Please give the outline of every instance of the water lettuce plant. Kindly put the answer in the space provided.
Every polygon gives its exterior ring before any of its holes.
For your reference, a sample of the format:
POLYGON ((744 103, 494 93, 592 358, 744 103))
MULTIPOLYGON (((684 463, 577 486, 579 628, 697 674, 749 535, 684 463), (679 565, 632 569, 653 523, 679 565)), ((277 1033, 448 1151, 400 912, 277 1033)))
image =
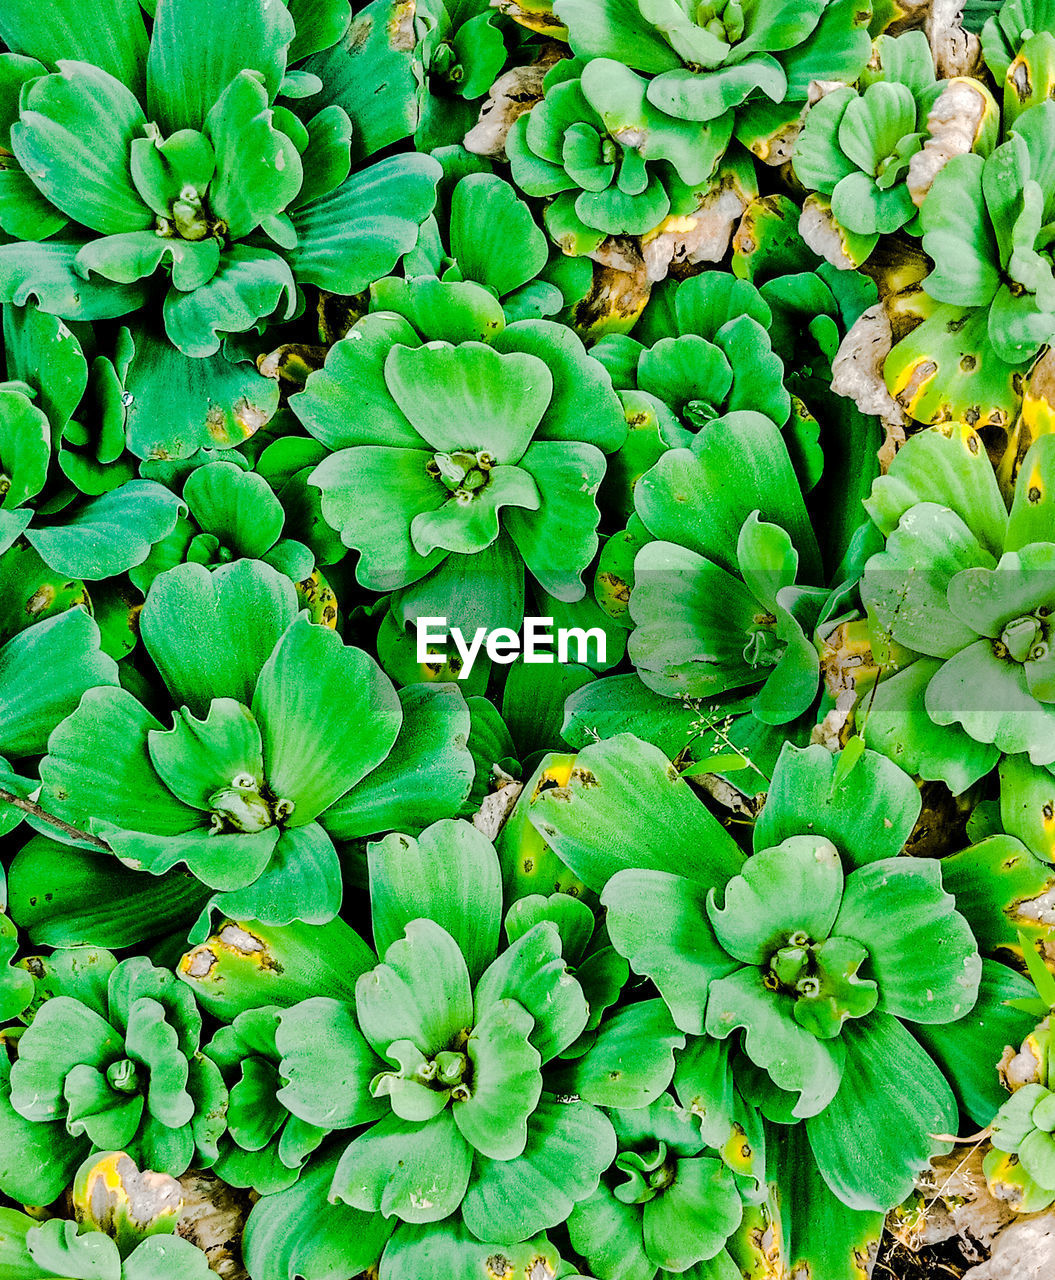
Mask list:
POLYGON ((805 102, 809 83, 823 67, 823 78, 853 82, 868 60, 870 6, 846 4, 841 0, 811 0, 790 13, 776 0, 751 6, 732 1, 699 4, 686 0, 598 0, 556 0, 553 11, 567 27, 569 44, 579 57, 617 62, 648 76, 646 101, 682 126, 687 138, 696 122, 711 121, 736 108, 742 123, 774 104, 805 102))
POLYGON ((935 263, 923 286, 937 302, 953 304, 966 319, 973 307, 983 309, 988 337, 997 356, 1011 364, 1033 356, 1051 338, 1055 301, 1048 228, 1052 214, 1052 177, 1049 171, 1051 142, 1055 125, 1055 108, 1043 101, 1016 118, 1009 135, 987 158, 973 153, 952 158, 936 178, 921 211, 925 250, 935 263))
POLYGON ((1055 688, 1052 684, 1051 620, 1055 613, 1055 546, 1051 541, 1053 438, 1038 439, 1024 458, 1009 512, 979 437, 970 427, 955 427, 948 433, 933 427, 914 436, 895 458, 888 475, 877 480, 867 507, 887 543, 865 566, 861 594, 880 640, 893 641, 898 650, 871 697, 866 724, 869 742, 921 776, 942 779, 955 792, 961 792, 989 772, 1004 756, 1026 755, 1034 766, 1055 764, 1055 688))
POLYGON ((731 112, 690 127, 666 117, 646 100, 647 83, 622 63, 603 58, 560 60, 545 76, 543 100, 515 121, 505 141, 513 179, 529 196, 555 197, 545 210, 545 223, 551 237, 566 253, 581 254, 596 250, 608 236, 643 235, 656 231, 666 219, 689 215, 697 209, 730 142, 733 124, 731 112))
MULTIPOLYGON (((652 978, 681 1031, 723 1042, 733 1037, 728 1053, 757 1067, 740 1085, 770 1119, 785 1124, 805 1119, 810 1149, 828 1188, 851 1209, 883 1209, 909 1191, 914 1171, 924 1166, 956 1118, 956 1102, 943 1070, 956 1075, 954 1055, 940 1052, 942 1026, 968 1016, 977 1001, 982 966, 971 930, 942 886, 938 863, 896 858, 919 813, 919 795, 907 775, 875 753, 866 752, 841 780, 837 760, 822 748, 784 748, 753 834, 754 856, 745 857, 655 748, 624 734, 580 751, 567 787, 540 793, 532 820, 563 861, 601 894, 613 943, 635 971, 652 978), (647 795, 655 802, 656 832, 631 852, 612 839, 634 795, 647 795), (887 1155, 882 1163, 861 1162, 844 1140, 845 1125, 886 1135, 887 1155), (939 1045, 937 1065, 905 1025, 925 1026, 926 1045, 939 1045)), ((706 1094, 715 1087, 702 1076, 691 1083, 706 1094)))
MULTIPOLYGON (((299 616, 293 583, 261 561, 240 560, 213 570, 189 562, 160 574, 150 588, 141 621, 143 644, 167 685, 173 711, 167 728, 127 689, 103 686, 91 690, 51 737, 41 767, 49 810, 100 837, 129 865, 158 875, 181 862, 216 893, 219 910, 278 923, 299 919, 322 923, 334 917, 342 901, 342 874, 334 841, 390 827, 393 805, 381 766, 404 757, 396 744, 405 715, 398 695, 369 654, 343 643, 333 631, 299 616), (363 718, 351 717, 329 695, 329 681, 355 691, 363 718), (202 615, 210 618, 209 630, 194 629, 202 615)), ((437 702, 429 727, 447 734, 452 750, 424 765, 435 781, 437 812, 456 811, 471 783, 472 765, 452 742, 465 704, 437 702)), ((427 746, 408 725, 410 752, 428 755, 427 746)))
POLYGON ((867 69, 862 75, 859 89, 843 86, 825 95, 810 111, 795 143, 794 172, 806 188, 829 198, 831 213, 841 227, 852 234, 858 261, 865 261, 883 234, 896 231, 914 220, 917 208, 907 181, 912 157, 920 152, 927 136, 926 119, 943 86, 936 78, 928 40, 922 31, 910 31, 898 37, 881 36, 876 43, 877 70, 867 69))
POLYGON ((557 1096, 547 1084, 548 1066, 575 1041, 588 1022, 587 1000, 562 958, 562 936, 555 922, 542 920, 516 936, 501 950, 502 894, 498 858, 490 843, 467 823, 446 821, 427 829, 418 841, 396 833, 369 848, 372 924, 380 963, 357 978, 354 1005, 318 996, 281 1013, 276 1037, 285 1084, 278 1098, 300 1120, 330 1129, 369 1125, 346 1146, 334 1171, 330 1196, 360 1210, 408 1224, 434 1224, 438 1239, 453 1229, 455 1212, 476 1239, 523 1241, 564 1219, 574 1203, 592 1193, 616 1153, 613 1129, 600 1110, 585 1102, 557 1096))
POLYGON ((482 286, 418 277, 411 281, 385 280, 374 286, 370 311, 329 353, 325 366, 290 403, 307 429, 334 452, 315 469, 310 481, 321 490, 323 514, 359 554, 357 580, 376 591, 399 591, 403 617, 434 613, 471 632, 479 625, 519 627, 524 615, 525 568, 555 600, 573 602, 586 595, 582 575, 596 552, 599 515, 594 496, 604 475, 606 453, 622 443, 626 425, 607 374, 570 331, 544 319, 507 323, 498 301, 482 286))
POLYGON ((118 961, 106 951, 70 951, 55 964, 19 1042, 0 1113, 6 1151, 0 1184, 6 1193, 27 1203, 49 1203, 58 1196, 92 1148, 125 1150, 144 1168, 180 1175, 193 1161, 206 1168, 216 1159, 216 1140, 223 1128, 227 1095, 218 1068, 200 1053, 202 1018, 191 993, 170 970, 156 968, 144 956, 118 961), (46 1142, 52 1158, 41 1168, 34 1158, 41 1142, 46 1142))

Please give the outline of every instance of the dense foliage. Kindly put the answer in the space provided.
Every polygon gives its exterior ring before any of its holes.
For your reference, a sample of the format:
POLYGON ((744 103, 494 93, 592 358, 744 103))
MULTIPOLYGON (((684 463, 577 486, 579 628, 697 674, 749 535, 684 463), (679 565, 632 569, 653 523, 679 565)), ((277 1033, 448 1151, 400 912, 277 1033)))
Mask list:
POLYGON ((0 15, 0 1274, 30 1280, 203 1280, 214 1272, 180 1216, 190 1179, 245 1191, 239 1244, 250 1280, 671 1280, 867 1280, 886 1217, 962 1130, 990 1128, 984 1171, 992 1193, 1029 1213, 1055 1200, 1055 1075, 1048 1063, 1055 951, 1046 923, 1055 875, 1055 25, 1040 0, 972 7, 977 35, 850 0, 159 0, 3 0, 0 15), (1029 1078, 996 1067, 1020 1043, 1029 1078))

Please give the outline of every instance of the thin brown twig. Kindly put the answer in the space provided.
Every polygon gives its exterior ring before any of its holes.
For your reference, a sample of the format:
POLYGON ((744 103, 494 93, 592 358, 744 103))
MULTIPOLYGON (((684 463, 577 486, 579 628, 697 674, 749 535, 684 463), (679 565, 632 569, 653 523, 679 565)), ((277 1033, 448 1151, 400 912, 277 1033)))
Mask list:
POLYGON ((52 825, 72 838, 83 841, 107 852, 112 852, 111 847, 101 838, 77 828, 58 817, 49 813, 36 803, 25 799, 3 788, 0 788, 0 800, 14 806, 48 824, 52 825))

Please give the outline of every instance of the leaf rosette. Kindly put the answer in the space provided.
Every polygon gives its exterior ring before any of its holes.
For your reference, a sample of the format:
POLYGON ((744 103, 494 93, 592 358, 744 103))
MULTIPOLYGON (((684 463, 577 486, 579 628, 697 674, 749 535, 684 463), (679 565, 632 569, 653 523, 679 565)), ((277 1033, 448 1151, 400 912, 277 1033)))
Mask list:
MULTIPOLYGON (((126 865, 158 875, 181 862, 217 893, 212 904, 229 915, 283 924, 298 919, 320 924, 335 916, 342 897, 341 868, 334 842, 387 830, 401 807, 390 774, 428 756, 421 778, 432 798, 401 818, 401 825, 457 811, 471 784, 473 768, 468 751, 453 740, 469 728, 464 699, 453 689, 429 697, 412 688, 398 695, 372 658, 299 613, 293 582, 261 561, 241 560, 215 570, 189 563, 164 572, 153 582, 141 616, 142 640, 176 707, 169 729, 124 688, 95 688, 51 735, 42 769, 44 806, 82 829, 99 833, 126 865), (431 734, 450 746, 437 754, 431 734), (347 690, 344 701, 334 700, 333 689, 347 690)), ((206 912, 195 935, 208 933, 206 912)))
POLYGON ((919 814, 920 797, 909 776, 870 750, 846 762, 819 747, 783 749, 753 835, 754 854, 747 859, 657 749, 621 734, 580 751, 568 785, 538 794, 531 819, 560 858, 601 896, 612 943, 635 971, 652 979, 688 1044, 675 1069, 674 1085, 682 1104, 705 1115, 704 1137, 721 1149, 739 1124, 757 1158, 766 1144, 757 1121, 746 1126, 731 1108, 734 1088, 771 1122, 785 1127, 803 1119, 808 1146, 824 1181, 838 1200, 854 1210, 885 1210, 905 1196, 918 1170, 948 1144, 932 1135, 955 1131, 958 1113, 953 1090, 969 1092, 985 1037, 973 1041, 1007 993, 997 985, 979 990, 983 971, 972 929, 942 885, 939 862, 897 857, 919 814), (884 1161, 860 1162, 848 1134, 883 1134, 884 1161), (620 832, 645 801, 654 825, 630 850, 620 832))
POLYGON ((737 109, 739 123, 749 130, 778 104, 793 104, 791 114, 797 114, 812 79, 854 81, 868 61, 871 45, 867 29, 872 7, 845 3, 841 0, 810 0, 791 9, 781 0, 747 4, 731 0, 556 0, 553 11, 567 27, 569 44, 580 58, 611 59, 648 76, 647 102, 672 119, 692 124, 715 120, 731 109, 737 109))
POLYGON ((591 1194, 616 1153, 612 1127, 599 1109, 584 1101, 555 1096, 547 1082, 552 1063, 585 1029, 590 1014, 582 988, 566 969, 560 930, 554 920, 539 920, 500 951, 501 875, 494 847, 469 824, 449 821, 430 826, 418 840, 395 834, 368 849, 374 939, 383 961, 357 979, 354 1004, 315 997, 279 1014, 280 1073, 289 1081, 278 1096, 296 1117, 330 1129, 369 1125, 347 1145, 334 1171, 329 1199, 397 1222, 392 1248, 397 1249, 409 1227, 431 1224, 441 1240, 454 1213, 475 1239, 522 1241, 564 1220, 575 1202, 591 1194))
POLYGON ((617 1141, 617 1157, 595 1193, 574 1207, 567 1225, 574 1249, 589 1263, 591 1271, 620 1280, 647 1280, 679 1274, 701 1262, 711 1262, 720 1277, 733 1266, 723 1247, 741 1222, 742 1206, 732 1172, 704 1145, 696 1119, 665 1094, 646 1108, 609 1111, 617 1141))
POLYGON ((423 224, 417 245, 402 260, 406 277, 430 275, 449 282, 469 281, 482 285, 499 298, 507 322, 552 316, 587 295, 593 280, 590 262, 552 253, 548 241, 529 208, 510 184, 493 173, 487 162, 459 148, 450 147, 435 153, 446 171, 439 188, 435 213, 423 224))
POLYGON ((819 192, 830 200, 831 212, 841 227, 855 235, 861 262, 870 254, 882 234, 889 234, 908 224, 911 232, 917 209, 907 181, 912 158, 920 152, 927 137, 927 117, 944 84, 936 80, 930 47, 923 31, 910 31, 899 37, 881 36, 876 44, 877 69, 864 72, 858 89, 844 85, 825 95, 809 111, 795 145, 793 164, 796 176, 808 190, 819 192))
POLYGON ((627 427, 609 378, 571 331, 547 320, 526 320, 507 325, 499 302, 482 286, 420 277, 410 281, 383 280, 372 288, 371 312, 329 351, 324 369, 312 374, 291 406, 312 434, 334 452, 315 469, 310 481, 322 492, 322 512, 347 545, 361 552, 355 572, 361 584, 377 591, 398 591, 402 618, 439 614, 471 635, 473 627, 520 626, 524 612, 525 570, 557 601, 576 602, 586 594, 581 576, 596 552, 599 512, 594 498, 605 471, 605 453, 621 445, 627 427))
POLYGON ((732 112, 691 126, 668 118, 646 100, 647 82, 623 64, 608 58, 576 59, 559 60, 545 76, 543 100, 515 121, 505 141, 514 181, 531 197, 555 197, 545 210, 545 222, 552 239, 568 254, 594 252, 609 235, 647 236, 668 219, 692 214, 698 209, 732 137, 732 112))
MULTIPOLYGON (((313 47, 296 32, 293 14, 285 4, 243 0, 219 13, 197 0, 159 0, 149 33, 139 4, 124 2, 109 16, 121 35, 111 48, 98 43, 93 16, 65 0, 47 24, 29 0, 19 0, 0 23, 10 53, 2 55, 7 114, 0 126, 10 157, 0 183, 0 224, 13 240, 0 248, 0 298, 22 304, 28 300, 63 319, 105 320, 148 309, 131 327, 138 346, 163 341, 194 361, 218 356, 224 338, 294 314, 303 284, 352 295, 390 269, 415 240, 418 226, 432 208, 439 168, 428 155, 399 155, 352 174, 350 119, 334 101, 315 111, 297 101, 320 91, 320 78, 290 65, 313 47)), ((195 369, 169 354, 157 357, 200 403, 195 369)), ((197 448, 176 432, 154 446, 171 455, 197 448)))
POLYGON ((941 778, 958 794, 991 770, 1005 756, 1027 758, 1035 767, 1055 764, 1055 545, 1050 541, 1055 440, 1048 435, 1036 441, 1023 461, 1009 514, 980 438, 970 427, 954 427, 948 435, 936 427, 917 434, 895 458, 888 476, 878 479, 866 507, 886 540, 885 550, 869 558, 862 582, 862 596, 879 642, 892 640, 909 652, 889 667, 871 698, 866 727, 870 743, 922 777, 941 778))
POLYGON ((10 1093, 0 1105, 0 1121, 5 1139, 4 1190, 15 1198, 49 1201, 57 1196, 92 1148, 124 1151, 143 1168, 179 1176, 193 1162, 207 1168, 216 1158, 216 1140, 223 1129, 227 1094, 217 1067, 199 1053, 202 1021, 192 994, 171 971, 155 968, 144 956, 116 962, 109 952, 78 950, 60 955, 17 1045, 17 1056, 10 1068, 10 1093), (55 1154, 45 1167, 35 1165, 39 1142, 49 1142, 55 1154))
POLYGON ((923 247, 935 265, 924 281, 925 292, 935 301, 952 306, 962 323, 971 323, 976 315, 984 319, 986 334, 998 359, 1010 365, 1032 358, 1055 335, 1055 281, 1052 264, 1052 221, 1055 216, 1055 173, 1052 140, 1055 135, 1055 104, 1045 100, 1023 112, 1015 121, 1006 140, 986 157, 975 153, 954 156, 938 174, 922 205, 923 247))

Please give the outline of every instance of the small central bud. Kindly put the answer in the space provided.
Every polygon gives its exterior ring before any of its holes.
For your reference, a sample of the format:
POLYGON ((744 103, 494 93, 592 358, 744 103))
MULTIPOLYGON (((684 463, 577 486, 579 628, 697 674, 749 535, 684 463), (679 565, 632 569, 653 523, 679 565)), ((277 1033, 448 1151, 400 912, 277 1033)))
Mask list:
POLYGON ((212 219, 206 206, 205 198, 194 186, 188 185, 182 188, 179 195, 171 204, 168 217, 158 217, 156 224, 157 234, 169 238, 178 238, 191 242, 198 242, 213 237, 222 240, 227 230, 226 222, 212 219))
POLYGON ((1026 661, 1042 637, 1041 624, 1034 615, 1026 615, 1016 619, 1005 626, 999 640, 1013 661, 1020 662, 1026 661))
POLYGON ((699 429, 705 427, 719 416, 719 409, 708 401, 701 399, 692 399, 685 404, 682 414, 687 426, 699 429))
POLYGON ((496 464, 492 455, 485 451, 458 451, 450 453, 436 453, 426 466, 427 473, 441 482, 457 502, 464 504, 472 501, 487 484, 490 478, 490 473, 496 464))
POLYGON ((794 990, 801 979, 806 976, 810 960, 809 950, 810 940, 801 934, 793 934, 785 946, 778 949, 771 958, 769 968, 778 986, 786 990, 794 990), (805 940, 798 941, 799 937, 805 940))
POLYGON ((776 619, 771 613, 757 615, 754 620, 756 626, 749 632, 743 653, 745 661, 754 668, 771 668, 778 664, 786 649, 786 643, 778 638, 775 629, 776 619))
POLYGON ((0 501, 5 498, 11 488, 12 482, 11 478, 5 474, 0 473, 0 501))
POLYGON ((126 1094, 132 1094, 138 1091, 139 1085, 137 1066, 131 1059, 125 1058, 112 1063, 106 1070, 106 1079, 109 1086, 115 1091, 126 1094))
POLYGON ((644 1153, 629 1151, 621 1153, 616 1157, 615 1168, 627 1176, 625 1183, 613 1188, 614 1196, 624 1204, 646 1204, 667 1189, 675 1180, 677 1171, 675 1157, 669 1153, 665 1142, 659 1141, 654 1151, 644 1153))
POLYGON ((213 833, 228 832, 255 833, 275 825, 291 815, 296 805, 293 801, 281 798, 270 799, 251 774, 243 773, 235 776, 229 786, 219 789, 210 796, 208 802, 213 833))

